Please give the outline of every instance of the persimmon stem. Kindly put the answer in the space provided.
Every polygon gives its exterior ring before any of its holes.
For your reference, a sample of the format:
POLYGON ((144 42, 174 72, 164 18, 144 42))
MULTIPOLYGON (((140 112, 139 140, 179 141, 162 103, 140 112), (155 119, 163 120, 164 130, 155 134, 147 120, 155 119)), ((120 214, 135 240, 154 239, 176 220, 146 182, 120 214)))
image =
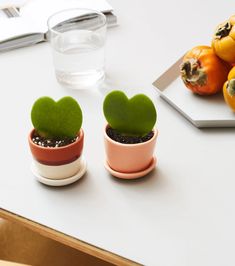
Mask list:
POLYGON ((227 90, 229 94, 229 95, 234 96, 235 94, 235 79, 232 79, 228 81, 227 86, 227 90))
POLYGON ((216 38, 220 39, 229 35, 230 31, 232 27, 230 22, 226 22, 225 24, 218 28, 215 34, 216 38))
POLYGON ((207 76, 203 70, 201 66, 199 61, 196 59, 193 58, 186 61, 182 64, 180 69, 181 75, 182 78, 185 83, 189 83, 193 85, 205 86, 207 80, 207 76))

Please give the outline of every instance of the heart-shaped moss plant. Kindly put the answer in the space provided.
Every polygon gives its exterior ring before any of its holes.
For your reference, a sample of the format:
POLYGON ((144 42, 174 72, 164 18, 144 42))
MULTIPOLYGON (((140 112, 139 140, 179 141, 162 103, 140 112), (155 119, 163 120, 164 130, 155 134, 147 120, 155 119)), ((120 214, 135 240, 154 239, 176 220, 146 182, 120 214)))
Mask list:
POLYGON ((36 100, 32 108, 31 113, 31 120, 34 127, 38 134, 44 137, 56 138, 71 137, 75 137, 79 131, 81 127, 82 123, 82 112, 80 107, 78 103, 74 98, 67 96, 62 98, 56 102, 51 98, 46 96, 40 98, 36 100))
POLYGON ((138 94, 133 97, 129 99, 128 98, 123 91, 113 91, 105 97, 103 105, 103 109, 104 115, 110 127, 116 130, 124 135, 135 136, 143 136, 149 133, 153 128, 156 122, 157 116, 156 110, 154 105, 150 98, 143 94, 138 94))

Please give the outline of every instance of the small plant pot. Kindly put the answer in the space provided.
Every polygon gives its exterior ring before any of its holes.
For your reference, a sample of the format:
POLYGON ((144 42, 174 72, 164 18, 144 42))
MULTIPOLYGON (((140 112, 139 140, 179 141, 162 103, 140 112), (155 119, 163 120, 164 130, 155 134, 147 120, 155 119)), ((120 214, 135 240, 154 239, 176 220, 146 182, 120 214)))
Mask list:
POLYGON ((153 170, 156 164, 156 159, 154 155, 154 151, 157 137, 158 133, 157 129, 153 130, 154 134, 152 138, 145 142, 134 144, 126 144, 120 143, 112 139, 108 136, 106 132, 108 125, 106 125, 104 135, 104 141, 106 156, 105 168, 113 175, 120 178, 129 179, 141 177, 153 170))
POLYGON ((81 129, 75 142, 65 146, 59 147, 43 147, 35 144, 32 140, 35 130, 33 129, 28 136, 28 140, 30 148, 33 158, 33 163, 32 168, 33 172, 40 181, 45 183, 49 185, 60 185, 70 184, 69 180, 74 181, 81 177, 81 173, 85 174, 84 173, 84 160, 82 159, 82 155, 84 140, 84 133, 82 129, 81 129), (69 182, 64 182, 65 178, 69 182), (53 180, 50 182, 45 179, 53 180))

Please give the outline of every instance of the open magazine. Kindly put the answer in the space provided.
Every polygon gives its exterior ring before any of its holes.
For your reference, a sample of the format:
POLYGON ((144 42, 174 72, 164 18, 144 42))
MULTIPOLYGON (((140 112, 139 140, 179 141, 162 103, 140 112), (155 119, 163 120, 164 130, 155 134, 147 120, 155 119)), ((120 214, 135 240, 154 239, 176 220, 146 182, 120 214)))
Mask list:
POLYGON ((30 45, 45 41, 47 40, 47 21, 50 16, 54 13, 65 9, 74 8, 86 8, 101 11, 106 15, 107 21, 108 26, 112 26, 116 25, 117 21, 116 16, 112 13, 113 9, 105 0, 29 0, 25 1, 24 5, 16 8, 8 6, 2 9, 0 15, 0 52, 30 45))

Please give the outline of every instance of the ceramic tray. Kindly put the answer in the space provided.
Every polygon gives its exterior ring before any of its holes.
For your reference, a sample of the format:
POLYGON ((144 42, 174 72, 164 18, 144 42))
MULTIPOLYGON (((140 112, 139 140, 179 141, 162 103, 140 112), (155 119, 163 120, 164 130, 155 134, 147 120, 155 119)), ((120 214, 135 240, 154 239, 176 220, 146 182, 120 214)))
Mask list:
POLYGON ((179 75, 180 64, 182 63, 182 57, 176 62, 156 80, 153 84, 155 88, 159 91, 161 97, 188 119, 191 122, 197 127, 235 127, 235 115, 227 105, 224 101, 222 93, 216 95, 204 97, 193 94, 190 90, 186 88, 184 84, 179 75))

